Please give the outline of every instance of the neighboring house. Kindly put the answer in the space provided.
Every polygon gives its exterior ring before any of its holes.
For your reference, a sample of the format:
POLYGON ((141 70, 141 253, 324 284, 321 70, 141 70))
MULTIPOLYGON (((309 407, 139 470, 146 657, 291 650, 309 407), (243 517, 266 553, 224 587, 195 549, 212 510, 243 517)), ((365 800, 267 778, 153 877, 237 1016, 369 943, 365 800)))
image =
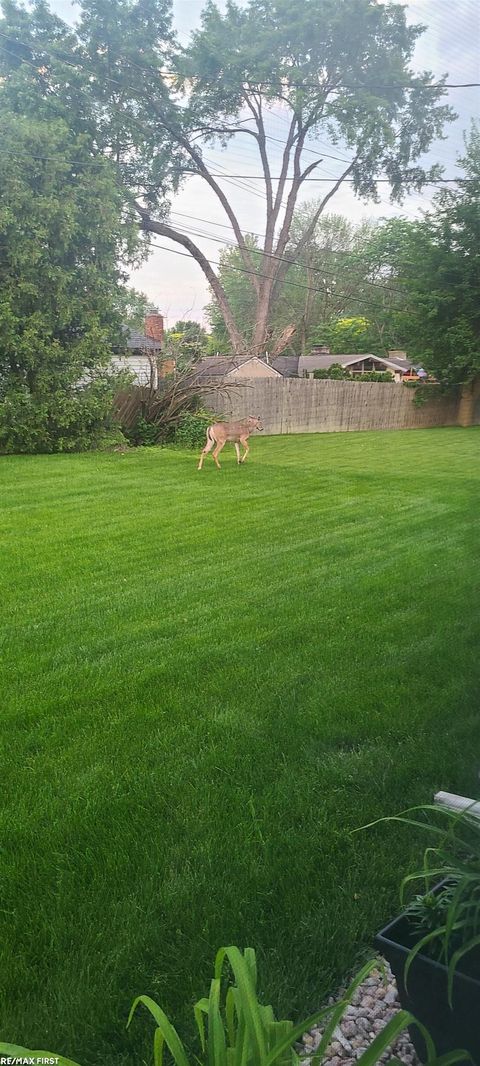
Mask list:
POLYGON ((152 309, 145 317, 144 333, 134 330, 126 330, 126 351, 115 358, 114 363, 116 368, 130 371, 134 376, 134 384, 157 387, 160 380, 175 370, 175 360, 162 357, 164 346, 164 326, 163 317, 156 309, 152 309))
POLYGON ((196 377, 213 379, 218 378, 226 379, 253 378, 277 378, 283 376, 281 370, 276 368, 277 361, 268 362, 266 358, 246 355, 242 356, 216 356, 206 357, 195 364, 194 371, 196 377))
POLYGON ((317 347, 309 356, 281 355, 270 360, 267 356, 216 356, 206 357, 198 362, 194 368, 196 377, 213 379, 266 378, 290 377, 312 378, 315 370, 328 369, 334 364, 338 364, 349 371, 353 376, 372 371, 384 372, 389 371, 397 382, 419 380, 427 376, 423 368, 415 367, 406 357, 406 353, 402 351, 390 351, 387 358, 366 354, 348 354, 332 355, 327 347, 317 347))
POLYGON ((404 351, 390 351, 387 358, 382 357, 371 354, 331 354, 326 347, 313 349, 309 356, 303 356, 299 358, 298 377, 313 377, 314 371, 319 370, 327 370, 333 365, 339 365, 350 372, 353 377, 370 371, 383 372, 390 372, 393 376, 395 382, 412 381, 419 380, 427 376, 425 371, 421 367, 416 367, 408 360, 404 351))

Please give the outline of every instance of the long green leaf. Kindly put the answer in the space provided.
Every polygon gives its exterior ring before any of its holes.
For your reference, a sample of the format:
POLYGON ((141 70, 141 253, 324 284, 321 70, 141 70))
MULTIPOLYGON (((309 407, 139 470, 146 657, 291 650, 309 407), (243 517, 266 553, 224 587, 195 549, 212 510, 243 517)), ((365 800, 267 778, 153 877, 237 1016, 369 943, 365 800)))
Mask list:
POLYGON ((209 1006, 209 1002, 207 998, 203 998, 194 1005, 194 1015, 199 1034, 202 1051, 204 1053, 206 1048, 205 1033, 204 1015, 208 1015, 209 1006))
POLYGON ((162 1032, 160 1028, 156 1028, 154 1035, 154 1040, 153 1044, 154 1050, 154 1066, 163 1066, 163 1052, 165 1041, 162 1032))
POLYGON ((241 1007, 259 1062, 263 1061, 266 1055, 265 1041, 255 988, 249 966, 239 949, 234 946, 219 949, 215 962, 215 976, 220 980, 225 959, 227 958, 234 974, 241 1001, 241 1007))
POLYGON ((463 1049, 458 1049, 447 1053, 434 1059, 430 1065, 431 1066, 450 1066, 458 1062, 463 1062, 468 1059, 475 1066, 474 1061, 469 1052, 463 1049))
POLYGON ((177 1066, 189 1066, 188 1059, 183 1045, 178 1034, 163 1010, 149 997, 143 995, 136 998, 132 1005, 127 1023, 127 1029, 139 1004, 143 1004, 152 1015, 156 1022, 164 1040, 168 1047, 177 1066))
POLYGON ((292 1054, 290 1035, 293 1026, 293 1022, 289 1020, 281 1020, 277 1021, 273 1020, 268 1027, 268 1050, 271 1051, 280 1043, 289 1040, 289 1046, 277 1061, 277 1066, 291 1064, 292 1054))
POLYGON ((350 985, 341 1001, 334 1008, 330 1020, 328 1021, 317 1049, 312 1059, 312 1066, 320 1066, 325 1052, 329 1045, 336 1027, 339 1023, 347 1007, 351 1002, 353 996, 358 988, 374 969, 379 968, 379 964, 377 960, 371 960, 364 965, 350 985))
POLYGON ((418 1025, 427 1045, 427 1060, 430 1064, 435 1055, 435 1048, 432 1039, 424 1026, 417 1022, 415 1018, 408 1011, 400 1010, 376 1036, 369 1047, 358 1060, 360 1066, 373 1066, 387 1049, 406 1028, 413 1023, 418 1025))
POLYGON ((460 960, 474 948, 480 944, 480 935, 477 935, 453 953, 448 966, 448 1002, 450 1007, 452 1007, 453 989, 453 982, 455 971, 460 960))
POLYGON ((235 1016, 236 1016, 234 989, 230 986, 227 990, 225 1002, 225 1012, 227 1028, 227 1032, 230 1049, 234 1049, 236 1038, 235 1016))
MULTIPOLYGON (((268 1055, 262 1066, 271 1066, 285 1050, 290 1047, 316 1024, 332 1013, 334 1009, 333 1004, 323 1008, 303 1021, 297 1024, 291 1029, 288 1037, 274 1048, 268 1055)), ((348 1005, 347 1001, 341 1000, 344 1008, 348 1005)))
POLYGON ((255 990, 257 986, 257 970, 256 953, 254 949, 250 947, 244 948, 243 956, 251 977, 252 983, 255 990))
POLYGON ((224 1027, 220 1011, 220 999, 221 983, 219 978, 214 978, 211 983, 209 1000, 208 1021, 208 1058, 209 1066, 226 1066, 226 1044, 224 1027))
POLYGON ((247 1063, 249 1050, 249 1036, 246 1025, 245 1018, 242 1011, 241 999, 239 991, 236 986, 231 986, 231 991, 235 1005, 235 1011, 237 1018, 237 1029, 235 1045, 235 1066, 243 1066, 247 1063))
MULTIPOLYGON (((404 973, 404 977, 405 989, 407 989, 408 975, 412 965, 417 955, 430 943, 444 935, 446 926, 441 926, 422 937, 410 951, 405 964, 404 973)), ((457 923, 453 929, 462 927, 457 923)))

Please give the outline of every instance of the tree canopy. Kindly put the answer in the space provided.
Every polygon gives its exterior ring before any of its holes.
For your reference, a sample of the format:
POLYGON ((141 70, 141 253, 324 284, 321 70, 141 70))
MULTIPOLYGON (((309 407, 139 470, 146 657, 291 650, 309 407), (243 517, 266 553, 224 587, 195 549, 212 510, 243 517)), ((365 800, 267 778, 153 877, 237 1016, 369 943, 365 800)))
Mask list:
POLYGON ((389 315, 411 358, 416 359, 446 385, 469 383, 480 374, 480 308, 478 295, 480 291, 480 138, 478 127, 474 126, 466 142, 465 156, 458 161, 464 172, 456 187, 441 190, 435 197, 433 208, 418 223, 395 219, 386 223, 376 231, 365 251, 366 257, 385 279, 387 287, 395 291, 402 306, 402 314, 392 305, 389 315))
POLYGON ((109 423, 112 397, 117 380, 109 366, 115 346, 124 344, 123 326, 129 305, 129 295, 119 260, 134 259, 139 245, 138 232, 132 218, 125 215, 124 201, 109 163, 90 169, 91 149, 87 135, 74 133, 62 119, 23 119, 3 106, 0 119, 0 185, 2 189, 0 216, 0 449, 16 451, 51 451, 87 447, 98 442, 109 423))
MULTIPOLYGON (((39 116, 53 111, 90 137, 92 157, 108 158, 115 165, 127 202, 134 205, 143 231, 165 237, 188 251, 203 270, 222 314, 232 351, 261 350, 271 334, 271 308, 281 295, 293 261, 300 262, 319 218, 345 180, 351 181, 358 197, 376 197, 379 179, 386 181, 393 198, 399 201, 407 191, 439 176, 439 167, 424 169, 421 158, 453 113, 441 101, 445 92, 428 71, 413 75, 411 64, 414 47, 423 27, 408 26, 402 4, 349 0, 253 0, 242 8, 230 0, 224 14, 208 0, 200 28, 183 49, 173 35, 169 0, 81 0, 79 26, 72 30, 50 13, 42 0, 26 11, 13 0, 3 0, 1 57, 3 88, 23 114, 39 116), (225 211, 255 303, 254 336, 244 333, 242 320, 237 319, 216 269, 190 234, 171 223, 170 200, 182 182, 193 173, 209 187, 225 211), (256 149, 265 193, 265 227, 255 259, 221 182, 209 164, 205 151, 212 144, 225 146, 235 138, 249 138, 256 149), (318 135, 327 136, 338 151, 334 153, 338 169, 302 236, 292 239, 292 224, 300 190, 324 160, 313 146, 318 135), (271 107, 287 120, 278 173, 273 171, 268 116, 271 107)), ((285 332, 276 345, 285 344, 285 332)))

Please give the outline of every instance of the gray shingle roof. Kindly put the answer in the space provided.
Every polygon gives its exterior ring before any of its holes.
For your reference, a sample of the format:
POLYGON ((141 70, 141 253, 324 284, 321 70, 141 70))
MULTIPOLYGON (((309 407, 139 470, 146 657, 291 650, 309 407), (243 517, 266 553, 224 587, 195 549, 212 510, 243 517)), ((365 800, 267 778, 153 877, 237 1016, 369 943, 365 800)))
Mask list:
POLYGON ((298 373, 299 358, 298 355, 280 355, 271 360, 271 365, 281 373, 285 377, 296 377, 298 373))
MULTIPOLYGON (((209 377, 223 377, 252 359, 251 355, 243 356, 212 356, 206 357, 198 362, 195 366, 195 371, 198 376, 209 377)), ((283 376, 288 377, 296 376, 298 369, 298 356, 293 355, 291 356, 279 356, 269 361, 269 365, 283 376)), ((260 362, 266 362, 266 359, 260 357, 260 362)))
POLYGON ((160 351, 162 347, 161 343, 135 330, 128 330, 127 332, 126 347, 130 350, 149 350, 160 351))

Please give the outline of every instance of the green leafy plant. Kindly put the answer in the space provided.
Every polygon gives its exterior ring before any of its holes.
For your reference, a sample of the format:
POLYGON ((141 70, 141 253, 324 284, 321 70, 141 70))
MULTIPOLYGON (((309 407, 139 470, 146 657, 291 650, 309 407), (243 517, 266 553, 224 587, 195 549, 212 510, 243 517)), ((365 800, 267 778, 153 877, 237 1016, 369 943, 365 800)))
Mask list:
POLYGON ((351 376, 350 372, 337 363, 333 363, 329 368, 315 370, 313 374, 314 379, 319 380, 349 380, 351 376))
POLYGON ((389 383, 394 382, 394 375, 389 371, 367 371, 358 375, 354 375, 354 380, 358 380, 364 382, 380 382, 389 383))
POLYGON ((181 416, 174 435, 174 443, 186 448, 196 449, 205 445, 206 431, 207 427, 213 422, 218 421, 218 417, 210 412, 202 410, 192 412, 187 412, 181 416))
POLYGON ((157 444, 161 435, 159 426, 142 415, 140 415, 131 430, 125 430, 125 434, 128 438, 130 442, 136 446, 152 446, 157 444))
POLYGON ((436 837, 435 844, 425 847, 422 866, 404 878, 401 884, 401 904, 405 907, 407 890, 413 884, 421 882, 425 892, 408 905, 406 913, 411 919, 412 929, 421 934, 409 953, 405 969, 405 982, 415 957, 421 952, 427 953, 444 963, 448 969, 448 999, 452 1005, 453 978, 459 964, 468 959, 474 949, 480 946, 480 819, 473 814, 470 807, 458 812, 446 808, 427 804, 411 808, 397 815, 379 819, 372 826, 387 821, 394 821, 425 830, 436 837))
MULTIPOLYGON (((272 1007, 260 1004, 257 993, 257 969, 255 951, 247 947, 243 953, 235 946, 220 948, 217 954, 209 997, 200 999, 193 1008, 201 1049, 201 1056, 190 1056, 176 1030, 163 1010, 148 996, 139 996, 133 1001, 127 1024, 128 1029, 139 1006, 144 1005, 156 1023, 153 1042, 153 1066, 162 1066, 166 1046, 176 1066, 191 1066, 194 1061, 201 1066, 292 1066, 301 1063, 303 1057, 295 1051, 295 1045, 306 1031, 319 1022, 323 1022, 323 1031, 317 1050, 309 1058, 313 1066, 320 1066, 334 1035, 335 1030, 358 987, 378 964, 377 960, 370 961, 359 971, 342 1000, 321 1010, 296 1025, 291 1020, 276 1020, 272 1007), (221 990, 225 961, 229 964, 233 977, 221 990)), ((408 1011, 397 1012, 358 1060, 361 1066, 373 1066, 402 1031, 412 1024, 418 1025, 426 1042, 428 1061, 432 1066, 449 1066, 470 1057, 465 1051, 455 1051, 436 1060, 434 1044, 427 1031, 408 1011)), ((15 1057, 35 1056, 50 1057, 48 1052, 34 1052, 14 1045, 0 1043, 0 1054, 15 1057)), ((59 1066, 79 1066, 70 1059, 58 1057, 59 1066)))

